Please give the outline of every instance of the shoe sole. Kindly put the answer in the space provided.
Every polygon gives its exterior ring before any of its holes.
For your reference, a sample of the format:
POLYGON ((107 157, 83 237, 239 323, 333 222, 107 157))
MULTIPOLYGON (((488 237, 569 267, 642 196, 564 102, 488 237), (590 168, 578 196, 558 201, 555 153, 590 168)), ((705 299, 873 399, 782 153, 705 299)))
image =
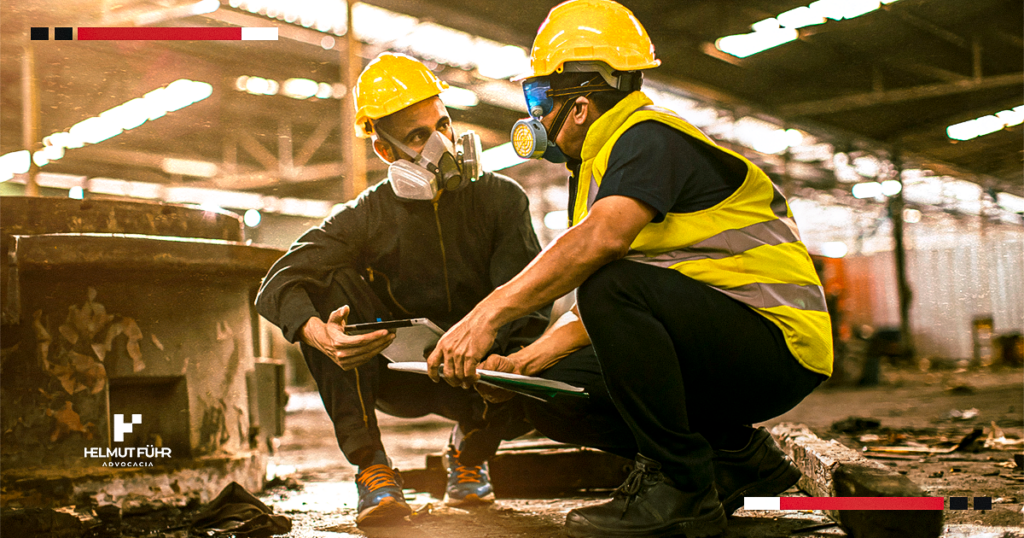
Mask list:
POLYGON ((732 494, 729 498, 722 500, 722 505, 727 516, 732 516, 734 512, 743 507, 744 503, 744 497, 773 497, 785 491, 798 482, 802 475, 801 471, 787 458, 786 463, 778 469, 771 476, 764 480, 756 482, 732 494))
POLYGON ((446 503, 449 506, 457 507, 474 506, 485 505, 494 503, 495 499, 493 493, 481 497, 475 494, 470 494, 462 499, 453 499, 449 497, 446 503))
POLYGON ((586 519, 578 516, 574 518, 575 514, 570 513, 567 519, 565 530, 567 535, 572 538, 612 538, 616 537, 639 538, 665 538, 672 537, 701 538, 720 535, 727 529, 727 520, 723 507, 719 506, 710 513, 703 516, 662 529, 654 530, 641 530, 631 531, 623 529, 622 530, 606 531, 590 527, 586 519), (570 525, 574 520, 581 521, 575 529, 570 525))
POLYGON ((359 513, 356 519, 357 526, 378 526, 392 524, 411 514, 412 510, 407 504, 392 497, 386 497, 377 505, 366 509, 359 513))

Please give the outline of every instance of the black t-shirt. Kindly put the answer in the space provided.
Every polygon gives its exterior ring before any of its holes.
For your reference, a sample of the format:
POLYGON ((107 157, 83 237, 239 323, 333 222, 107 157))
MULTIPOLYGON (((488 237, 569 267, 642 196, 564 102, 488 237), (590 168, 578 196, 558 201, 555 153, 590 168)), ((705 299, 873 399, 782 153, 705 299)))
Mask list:
MULTIPOLYGON (((726 199, 743 183, 746 175, 746 165, 732 156, 719 152, 667 125, 656 121, 644 121, 628 129, 616 142, 610 154, 607 170, 602 179, 595 201, 614 195, 626 196, 648 203, 657 213, 652 222, 663 222, 666 213, 688 213, 710 208, 726 199)), ((573 206, 576 191, 574 179, 570 191, 570 211, 573 206)), ((574 178, 578 175, 578 165, 574 167, 574 178)))

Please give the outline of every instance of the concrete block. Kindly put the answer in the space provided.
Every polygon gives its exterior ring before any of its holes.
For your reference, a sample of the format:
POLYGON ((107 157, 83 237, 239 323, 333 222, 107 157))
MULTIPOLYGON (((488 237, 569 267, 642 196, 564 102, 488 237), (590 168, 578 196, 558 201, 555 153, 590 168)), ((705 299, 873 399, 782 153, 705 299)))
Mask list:
MULTIPOLYGON (((825 442, 803 425, 783 422, 772 429, 772 434, 785 452, 791 456, 804 474, 797 485, 812 497, 920 497, 927 496, 922 489, 904 476, 898 474, 834 440, 825 442)), ((942 534, 943 511, 862 511, 826 511, 826 515, 840 524, 852 538, 884 538, 895 536, 910 538, 937 538, 942 534)))

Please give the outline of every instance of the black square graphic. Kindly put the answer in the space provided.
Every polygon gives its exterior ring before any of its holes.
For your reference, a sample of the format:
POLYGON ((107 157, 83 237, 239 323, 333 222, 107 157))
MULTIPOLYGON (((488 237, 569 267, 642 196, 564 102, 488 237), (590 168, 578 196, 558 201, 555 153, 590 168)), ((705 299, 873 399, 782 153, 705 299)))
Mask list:
POLYGON ((992 497, 973 497, 973 510, 992 510, 992 497))
POLYGON ((49 27, 31 27, 30 34, 30 40, 49 40, 49 27))
POLYGON ((968 510, 968 497, 949 497, 949 510, 968 510))
POLYGON ((55 27, 54 32, 54 40, 73 40, 73 28, 69 27, 55 27))

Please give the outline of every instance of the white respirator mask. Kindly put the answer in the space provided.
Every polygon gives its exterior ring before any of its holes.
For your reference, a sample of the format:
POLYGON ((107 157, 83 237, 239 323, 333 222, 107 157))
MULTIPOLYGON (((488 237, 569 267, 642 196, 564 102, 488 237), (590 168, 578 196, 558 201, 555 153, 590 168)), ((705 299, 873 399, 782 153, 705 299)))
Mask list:
POLYGON ((433 200, 441 189, 448 191, 456 191, 466 187, 482 175, 480 137, 474 131, 468 131, 458 138, 455 144, 440 132, 433 132, 421 152, 417 153, 387 134, 378 129, 376 133, 396 148, 410 157, 414 157, 413 161, 401 159, 396 160, 389 165, 388 176, 395 194, 400 198, 410 200, 433 200))

